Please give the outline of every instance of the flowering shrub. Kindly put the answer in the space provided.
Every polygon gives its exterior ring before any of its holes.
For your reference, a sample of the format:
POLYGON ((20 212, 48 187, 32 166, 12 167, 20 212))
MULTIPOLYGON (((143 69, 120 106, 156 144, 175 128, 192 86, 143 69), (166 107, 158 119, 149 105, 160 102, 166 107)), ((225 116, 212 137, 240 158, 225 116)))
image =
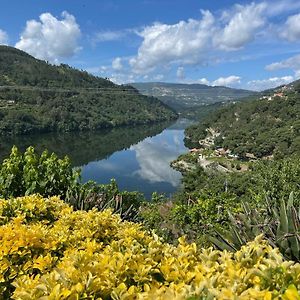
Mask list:
POLYGON ((109 210, 101 212, 95 210, 87 211, 75 211, 56 197, 44 199, 40 196, 27 196, 6 201, 0 199, 0 299, 7 299, 135 299, 286 299, 299 299, 300 279, 300 265, 293 262, 284 261, 278 250, 271 247, 259 237, 235 253, 206 249, 197 249, 196 244, 189 244, 181 237, 177 247, 162 242, 156 235, 143 231, 140 225, 123 221, 109 210))

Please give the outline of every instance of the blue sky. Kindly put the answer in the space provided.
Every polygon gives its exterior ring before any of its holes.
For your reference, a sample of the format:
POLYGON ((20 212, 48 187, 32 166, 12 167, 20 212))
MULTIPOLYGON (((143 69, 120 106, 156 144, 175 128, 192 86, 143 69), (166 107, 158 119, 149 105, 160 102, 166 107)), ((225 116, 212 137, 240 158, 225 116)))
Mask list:
POLYGON ((0 44, 7 44, 23 50, 40 59, 44 59, 56 64, 67 63, 77 68, 86 70, 98 76, 107 77, 118 83, 138 81, 158 81, 192 83, 203 83, 211 85, 224 85, 241 88, 262 90, 300 78, 300 0, 249 1, 163 0, 101 0, 57 0, 45 1, 31 0, 21 1, 11 0, 3 2, 0 14, 0 44))

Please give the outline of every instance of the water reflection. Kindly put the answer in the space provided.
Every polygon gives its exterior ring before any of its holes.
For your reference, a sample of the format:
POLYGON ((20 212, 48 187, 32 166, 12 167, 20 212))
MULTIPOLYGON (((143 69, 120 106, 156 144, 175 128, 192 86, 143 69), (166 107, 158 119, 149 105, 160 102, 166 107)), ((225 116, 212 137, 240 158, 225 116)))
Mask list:
POLYGON ((154 136, 158 134, 171 124, 169 123, 171 122, 152 125, 137 126, 133 128, 127 127, 118 128, 103 130, 95 132, 67 133, 59 133, 43 134, 20 136, 16 136, 0 137, 0 160, 8 156, 12 147, 15 144, 22 152, 29 146, 34 146, 38 152, 40 152, 48 148, 49 152, 54 152, 59 156, 69 155, 74 166, 83 166, 91 161, 105 159, 115 152, 126 149, 149 136, 154 136))
POLYGON ((153 191, 161 192, 169 195, 175 191, 180 184, 181 174, 170 167, 170 162, 175 159, 181 154, 187 151, 183 143, 184 134, 183 130, 168 128, 153 137, 148 137, 127 149, 122 151, 117 151, 108 158, 103 160, 91 162, 82 168, 82 174, 83 180, 93 179, 99 182, 105 183, 109 182, 110 178, 116 178, 120 188, 132 191, 137 190, 143 192, 149 199, 153 191))
POLYGON ((185 149, 181 145, 180 141, 182 141, 182 131, 169 130, 165 130, 162 134, 152 138, 148 138, 134 146, 131 147, 131 150, 135 150, 136 158, 139 164, 139 169, 135 173, 135 174, 152 183, 161 182, 165 182, 170 183, 173 187, 177 187, 180 183, 180 179, 181 177, 179 172, 174 172, 174 170, 170 168, 170 162, 178 157, 185 149))
POLYGON ((0 140, 0 158, 2 159, 8 155, 12 146, 15 145, 23 151, 31 144, 40 152, 45 149, 56 153, 60 156, 69 155, 74 166, 78 166, 82 168, 82 177, 83 181, 94 180, 99 183, 108 183, 111 178, 115 178, 118 184, 121 189, 131 191, 135 190, 143 192, 148 197, 155 191, 169 194, 173 193, 180 184, 181 174, 170 167, 170 162, 175 159, 181 154, 187 151, 183 143, 184 133, 182 127, 186 127, 186 122, 179 121, 174 124, 166 123, 143 126, 139 126, 132 128, 119 128, 95 132, 79 133, 34 135, 18 137, 2 137, 0 140))

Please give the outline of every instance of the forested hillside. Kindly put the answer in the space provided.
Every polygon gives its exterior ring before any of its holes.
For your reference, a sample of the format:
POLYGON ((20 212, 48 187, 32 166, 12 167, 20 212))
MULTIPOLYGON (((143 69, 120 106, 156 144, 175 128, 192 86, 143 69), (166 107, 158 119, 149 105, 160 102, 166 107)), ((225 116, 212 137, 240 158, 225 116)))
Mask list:
POLYGON ((253 101, 249 101, 224 107, 212 114, 202 122, 187 129, 186 132, 186 144, 191 147, 198 146, 204 141, 215 148, 222 147, 231 151, 242 158, 250 153, 259 158, 271 156, 278 158, 300 152, 300 105, 299 82, 294 82, 293 84, 265 92, 260 98, 253 101))
POLYGON ((24 134, 37 132, 93 130, 118 126, 136 124, 143 124, 176 118, 176 113, 157 99, 141 95, 136 89, 117 85, 108 80, 90 75, 86 72, 77 70, 65 65, 55 66, 34 58, 24 52, 11 47, 0 46, 0 134, 24 134))

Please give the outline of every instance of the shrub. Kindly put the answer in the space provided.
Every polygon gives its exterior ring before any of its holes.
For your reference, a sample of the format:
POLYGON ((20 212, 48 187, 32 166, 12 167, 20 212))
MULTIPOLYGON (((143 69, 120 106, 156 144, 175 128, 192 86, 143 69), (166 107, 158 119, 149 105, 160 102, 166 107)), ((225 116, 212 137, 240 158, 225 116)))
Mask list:
POLYGON ((101 212, 96 210, 75 212, 56 197, 44 199, 38 195, 4 201, 0 201, 0 208, 2 223, 0 227, 0 292, 2 299, 154 299, 231 299, 235 298, 244 299, 298 299, 300 295, 297 291, 300 287, 300 264, 284 261, 278 250, 274 249, 259 237, 235 253, 206 249, 197 249, 196 244, 188 244, 182 237, 176 247, 162 242, 158 237, 142 230, 140 225, 128 222, 122 222, 119 217, 108 210, 101 212), (42 218, 40 212, 44 212, 42 218))
POLYGON ((67 156, 60 160, 54 153, 50 154, 46 151, 45 151, 39 156, 32 147, 27 148, 24 154, 20 153, 16 147, 14 146, 9 157, 5 159, 0 167, 0 196, 4 198, 14 197, 28 195, 36 193, 47 196, 58 195, 65 197, 68 190, 76 187, 79 179, 80 174, 78 170, 73 170, 69 159, 67 156))
POLYGON ((66 155, 63 159, 58 158, 54 153, 50 154, 46 150, 39 156, 35 151, 33 147, 29 147, 22 155, 14 145, 9 158, 5 159, 0 167, 0 197, 7 199, 13 197, 35 194, 39 194, 46 197, 49 196, 60 195, 60 197, 76 209, 81 209, 88 210, 94 207, 100 210, 111 208, 116 212, 121 214, 122 218, 133 220, 137 218, 138 210, 141 202, 145 201, 144 196, 138 192, 134 192, 120 191, 115 180, 111 180, 110 184, 98 184, 92 181, 83 184, 80 180, 80 169, 74 170, 69 159, 66 155))

